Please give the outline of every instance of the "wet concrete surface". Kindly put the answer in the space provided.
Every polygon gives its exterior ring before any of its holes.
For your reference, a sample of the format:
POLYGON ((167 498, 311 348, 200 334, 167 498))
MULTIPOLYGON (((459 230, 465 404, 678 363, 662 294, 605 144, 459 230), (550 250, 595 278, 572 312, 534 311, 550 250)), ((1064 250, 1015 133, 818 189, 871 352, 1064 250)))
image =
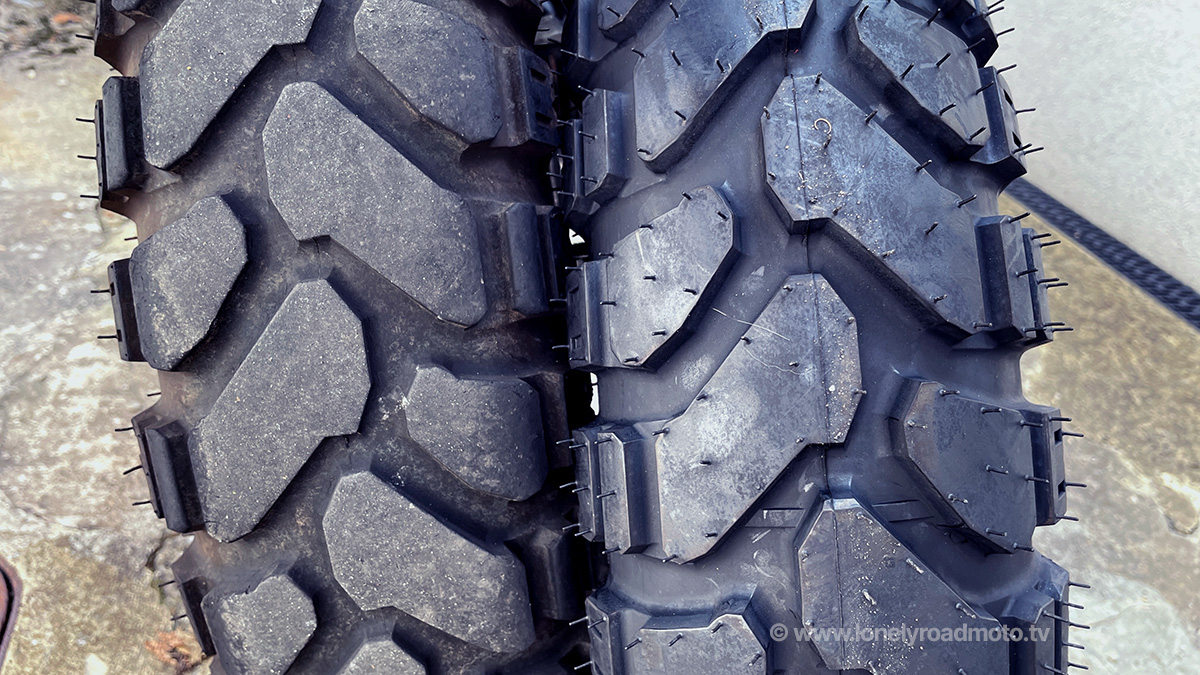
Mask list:
MULTIPOLYGON (((87 292, 105 286, 105 266, 132 250, 133 227, 76 195, 95 192, 94 166, 73 156, 93 152, 92 128, 71 119, 88 116, 108 68, 83 55, 38 56, 15 54, 0 59, 0 553, 14 562, 25 582, 24 605, 4 675, 43 673, 146 674, 188 672, 200 653, 186 625, 170 621, 183 610, 173 587, 157 588, 169 578, 166 567, 185 546, 187 538, 169 534, 148 508, 130 505, 147 497, 142 476, 121 473, 138 462, 134 439, 113 431, 146 405, 157 384, 149 367, 118 361, 114 344, 94 339, 113 330, 107 296, 87 292)), ((1061 407, 1087 437, 1068 441, 1068 476, 1090 486, 1071 494, 1071 509, 1082 521, 1040 530, 1037 545, 1094 588, 1077 591, 1072 599, 1087 607, 1072 616, 1093 629, 1072 635, 1088 649, 1073 659, 1099 673, 1200 673, 1200 459, 1196 439, 1200 437, 1200 334, 1068 240, 1046 251, 1050 272, 1073 283, 1052 293, 1053 316, 1076 329, 1026 356, 1028 398, 1061 407)))

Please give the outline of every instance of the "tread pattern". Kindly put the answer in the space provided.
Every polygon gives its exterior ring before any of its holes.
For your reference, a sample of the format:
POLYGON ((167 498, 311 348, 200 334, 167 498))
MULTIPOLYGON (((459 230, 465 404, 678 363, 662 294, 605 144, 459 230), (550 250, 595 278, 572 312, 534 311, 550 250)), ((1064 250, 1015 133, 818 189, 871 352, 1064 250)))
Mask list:
POLYGON ((888 92, 900 98, 899 109, 909 117, 920 120, 927 129, 944 129, 942 136, 952 152, 970 155, 987 141, 989 134, 987 110, 977 63, 970 53, 951 32, 897 2, 873 6, 865 0, 854 11, 855 20, 847 22, 846 27, 850 55, 868 65, 864 71, 878 77, 888 92))
POLYGON ((270 3, 260 2, 248 3, 238 12, 228 12, 218 3, 184 2, 145 49, 140 68, 141 120, 145 132, 145 159, 155 166, 168 167, 188 151, 248 74, 273 45, 302 42, 309 31, 321 0, 282 0, 270 3))
POLYGON ((954 649, 925 649, 925 645, 889 640, 859 641, 826 637, 830 628, 854 627, 949 626, 988 631, 1001 625, 984 610, 974 607, 934 574, 927 573, 927 566, 881 525, 862 505, 852 499, 827 500, 800 545, 799 566, 805 626, 828 668, 845 670, 860 669, 881 675, 929 672, 996 672, 994 664, 1005 662, 1007 647, 1003 641, 966 641, 955 643, 954 649))
POLYGON ((198 424, 191 441, 191 453, 207 531, 215 537, 228 541, 250 532, 324 438, 354 433, 358 428, 370 384, 361 323, 326 281, 300 283, 290 294, 211 409, 198 424))
POLYGON ((273 675, 284 673, 313 634, 317 625, 317 619, 311 599, 287 576, 278 575, 267 578, 250 590, 243 593, 227 595, 205 605, 207 623, 218 636, 232 647, 226 653, 226 664, 243 671, 273 675))
POLYGON ((491 139, 500 130, 501 122, 495 59, 484 35, 480 29, 452 14, 413 0, 365 0, 355 17, 355 33, 361 52, 419 111, 455 133, 468 143, 491 139), (438 76, 436 65, 446 63, 463 64, 455 77, 438 76))
POLYGON ((461 197, 439 186, 317 84, 305 82, 286 86, 263 132, 267 173, 272 199, 298 239, 327 236, 348 249, 442 319, 472 326, 487 310, 474 217, 461 197), (322 187, 335 184, 340 188, 331 193, 322 187))
POLYGON ((829 83, 821 83, 815 76, 787 78, 763 113, 763 134, 768 184, 792 221, 792 232, 808 232, 813 221, 829 220, 865 248, 866 257, 883 265, 917 296, 915 301, 961 329, 972 333, 985 323, 975 250, 973 215, 957 205, 962 199, 942 187, 915 163, 909 154, 872 120, 864 123, 865 114, 829 83), (913 201, 896 224, 892 204, 867 198, 874 194, 913 194, 913 201), (945 265, 929 266, 929 255, 948 261, 945 265), (878 168, 868 173, 860 170, 868 161, 878 168))
POLYGON ((474 489, 515 501, 527 499, 539 490, 546 477, 545 443, 538 394, 531 386, 518 379, 478 381, 455 378, 448 370, 434 366, 419 367, 408 395, 406 417, 411 437, 457 476, 474 489))
POLYGON ((368 675, 382 673, 389 673, 393 675, 424 675, 427 671, 418 661, 390 640, 378 640, 364 643, 341 671, 341 675, 368 675))
POLYGON ((447 527, 368 472, 343 477, 335 491, 323 523, 334 572, 339 582, 364 610, 392 606, 465 641, 494 651, 519 652, 533 643, 534 632, 523 566, 508 550, 489 550, 447 527), (429 583, 435 577, 440 583, 429 583))
POLYGON ((679 15, 646 47, 634 73, 634 89, 636 96, 637 150, 642 159, 658 169, 664 169, 679 158, 690 136, 703 128, 712 113, 740 78, 744 78, 762 52, 757 46, 766 47, 765 37, 800 26, 815 4, 810 0, 789 0, 785 2, 744 2, 731 0, 719 7, 706 3, 687 3, 679 10, 669 7, 679 15))
POLYGON ((247 259, 243 225, 220 198, 210 197, 200 201, 181 218, 161 230, 136 249, 128 263, 136 316, 144 317, 138 331, 141 353, 152 367, 162 370, 172 370, 206 335, 247 259))
POLYGON ((1028 403, 1020 393, 1019 354, 1069 328, 1051 319, 1049 294, 1058 285, 1042 258, 1043 236, 995 210, 999 190, 1023 172, 1028 144, 1020 137, 1014 100, 999 70, 986 65, 998 38, 989 18, 997 10, 969 0, 910 0, 757 4, 692 0, 662 5, 582 5, 567 75, 581 92, 564 146, 558 206, 587 244, 567 281, 571 365, 595 372, 600 414, 573 434, 579 535, 602 546, 609 574, 587 602, 591 671, 603 674, 755 672, 984 673, 1030 675, 1067 669, 1068 574, 1031 548, 1033 527, 1054 524, 1066 514, 1062 416, 1057 410, 1028 403), (698 185, 716 186, 737 232, 727 271, 710 281, 666 351, 625 363, 599 353, 605 336, 640 330, 663 307, 640 301, 619 315, 597 290, 641 222, 698 185), (861 640, 818 631, 845 628, 896 629, 899 625, 995 630, 1046 628, 1042 642, 861 640), (734 616, 744 618, 744 639, 708 649, 709 659, 677 667, 689 653, 675 650, 734 616), (582 175, 619 173, 570 165, 590 150, 621 170, 619 193, 589 202, 582 175), (602 105, 635 122, 618 140, 600 143, 577 133, 595 121, 602 105), (776 624, 788 630, 783 641, 761 631, 776 624))
POLYGON ((576 306, 587 308, 585 312, 571 312, 569 319, 569 359, 575 367, 590 366, 637 367, 662 362, 672 342, 678 343, 685 332, 681 330, 711 288, 718 284, 731 263, 736 240, 735 227, 728 204, 712 186, 706 186, 687 192, 678 207, 654 219, 619 241, 608 256, 586 263, 568 276, 568 296, 576 306))
POLYGON ((962 525, 962 531, 1000 552, 1011 553, 1016 549, 1031 550, 1036 508, 1035 484, 1050 480, 1034 471, 1033 435, 1041 433, 1021 411, 963 397, 939 383, 911 381, 903 388, 892 425, 896 452, 910 471, 940 497, 949 521, 962 525), (973 447, 986 463, 982 467, 954 460, 956 447, 973 447))
POLYGON ((738 599, 725 604, 712 615, 652 616, 617 610, 607 613, 600 603, 589 602, 589 625, 593 625, 593 642, 598 650, 593 656, 601 672, 661 674, 708 672, 753 675, 765 675, 769 670, 765 657, 767 640, 762 627, 745 599, 738 599))
POLYGON ((98 175, 103 206, 135 218, 141 241, 130 260, 113 262, 109 279, 122 357, 163 368, 161 399, 133 419, 152 507, 170 528, 196 536, 173 568, 192 627, 217 671, 235 675, 273 673, 561 672, 560 662, 586 639, 573 625, 590 584, 585 542, 562 530, 574 499, 549 487, 570 479, 570 450, 553 444, 569 430, 564 366, 550 350, 563 332, 557 264, 566 230, 551 213, 549 180, 541 173, 557 142, 552 48, 534 46, 543 12, 533 3, 391 3, 300 0, 233 6, 213 0, 99 0, 96 52, 123 73, 106 84, 97 108, 98 175))
POLYGON ((862 391, 853 318, 829 285, 817 275, 791 277, 741 337, 736 347, 685 411, 669 420, 642 423, 632 437, 608 425, 577 431, 579 449, 576 484, 584 489, 590 521, 580 521, 586 536, 626 551, 646 548, 682 565, 708 552, 805 447, 843 442, 862 391), (761 449, 751 455, 743 450, 749 447, 761 449), (647 484, 643 477, 653 476, 654 484, 647 484), (723 498, 712 504, 713 494, 723 498))

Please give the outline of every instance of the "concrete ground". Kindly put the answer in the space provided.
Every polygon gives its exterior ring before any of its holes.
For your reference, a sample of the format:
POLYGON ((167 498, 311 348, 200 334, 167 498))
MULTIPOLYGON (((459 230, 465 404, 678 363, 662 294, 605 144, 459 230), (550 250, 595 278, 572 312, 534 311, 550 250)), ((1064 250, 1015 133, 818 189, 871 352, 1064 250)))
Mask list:
MULTIPOLYGON (((25 600, 4 675, 75 673, 125 675, 208 671, 186 626, 170 622, 182 610, 173 587, 158 589, 187 538, 168 534, 148 508, 129 505, 146 497, 143 478, 120 473, 138 462, 134 439, 111 431, 147 404, 157 385, 149 367, 119 362, 114 345, 94 339, 113 330, 107 297, 86 292, 105 285, 105 265, 130 251, 133 227, 76 195, 95 191, 93 164, 71 158, 92 152, 92 128, 71 119, 88 116, 107 70, 99 61, 80 55, 39 56, 12 54, 0 58, 0 323, 0 552, 18 566, 25 583, 25 600)), ((1071 494, 1071 509, 1081 520, 1040 531, 1037 545, 1094 588, 1077 592, 1073 599, 1087 607, 1072 616, 1093 629, 1072 636, 1088 648, 1074 659, 1099 674, 1200 672, 1200 457, 1195 439, 1200 438, 1200 335, 1068 240, 1046 251, 1050 270, 1073 285, 1052 291, 1053 315, 1076 329, 1026 356, 1028 398, 1061 407, 1087 439, 1069 439, 1067 463, 1070 478, 1090 485, 1071 494)), ((1055 194, 1053 181, 1041 185, 1055 194)))
POLYGON ((94 163, 74 159, 76 154, 93 154, 93 127, 72 120, 89 117, 101 83, 110 73, 99 60, 81 55, 39 56, 8 55, 0 58, 0 401, 0 553, 16 566, 24 580, 24 596, 16 634, 4 670, 4 675, 82 673, 89 675, 186 672, 201 659, 186 623, 172 624, 171 617, 184 612, 174 587, 157 588, 170 577, 167 567, 186 545, 185 537, 169 534, 147 506, 130 506, 147 496, 143 477, 121 473, 138 463, 136 443, 130 435, 112 432, 150 401, 145 394, 158 390, 150 368, 118 361, 114 344, 95 337, 114 332, 108 297, 87 292, 106 285, 106 266, 111 260, 129 255, 134 228, 123 219, 99 213, 94 202, 77 195, 96 192, 94 163))
MULTIPOLYGON (((1069 511, 1081 520, 1038 530, 1034 545, 1072 572, 1073 579, 1092 585, 1092 590, 1076 589, 1071 600, 1086 607, 1073 613, 1072 620, 1093 628, 1073 633, 1071 641, 1084 644, 1087 650, 1072 657, 1095 673, 1200 673, 1200 413, 1200 333, 1073 242, 1060 236, 1064 243, 1044 250, 1048 272, 1071 283, 1070 287, 1051 289, 1051 315, 1073 327, 1074 332, 1058 333, 1054 343, 1028 352, 1023 360, 1027 399, 1056 406, 1074 421, 1067 427, 1087 437, 1066 439, 1067 478, 1089 486, 1069 492, 1069 511)), ((1054 231, 1034 216, 1022 222, 1043 231, 1054 231)), ((1021 206, 1005 198, 1001 212, 1021 213, 1021 206)))

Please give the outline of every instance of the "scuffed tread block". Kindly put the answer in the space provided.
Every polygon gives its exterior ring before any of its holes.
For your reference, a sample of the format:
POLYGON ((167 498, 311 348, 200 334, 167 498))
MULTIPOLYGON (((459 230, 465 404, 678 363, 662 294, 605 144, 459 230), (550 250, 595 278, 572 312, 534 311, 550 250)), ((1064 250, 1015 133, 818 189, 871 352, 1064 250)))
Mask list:
POLYGON ((1030 426, 1022 411, 972 399, 952 391, 937 382, 909 380, 902 391, 890 423, 894 450, 915 480, 924 485, 947 517, 963 526, 960 531, 978 541, 990 551, 1011 553, 1018 549, 1029 549, 1035 524, 1037 501, 1035 494, 1034 456, 1030 426))
POLYGON ((224 541, 236 539, 252 530, 325 437, 353 434, 358 428, 370 384, 361 322, 326 281, 299 283, 288 296, 206 416, 199 423, 189 441, 207 529, 212 536, 224 541))
POLYGON ((280 0, 240 3, 234 12, 227 3, 214 0, 188 0, 178 7, 162 29, 146 47, 140 65, 139 78, 146 159, 155 166, 168 167, 188 151, 247 75, 274 45, 300 43, 306 39, 321 0, 280 0))
POLYGON ((282 675, 293 663, 297 655, 317 629, 317 619, 312 600, 287 576, 277 575, 269 577, 247 592, 227 595, 209 594, 202 602, 203 611, 214 641, 219 645, 222 668, 231 675, 282 675))
POLYGON ((493 45, 479 28, 457 16, 414 0, 365 0, 354 18, 354 34, 361 52, 396 88, 415 109, 471 144, 495 137, 502 123, 493 45), (453 75, 436 75, 446 64, 453 64, 453 75))
POLYGON ((959 205, 960 199, 919 168, 919 164, 866 114, 827 81, 811 76, 786 78, 761 118, 768 184, 790 221, 792 233, 805 233, 828 222, 863 248, 872 266, 885 268, 924 309, 969 333, 986 324, 973 215, 959 205), (878 198, 888 194, 904 197, 906 208, 897 218, 896 202, 878 198))
POLYGON ((171 370, 205 337, 247 260, 244 226, 220 197, 208 197, 198 202, 182 217, 156 232, 136 247, 130 258, 130 276, 142 354, 151 366, 160 370, 171 370))
POLYGON ((427 671, 419 661, 389 639, 366 642, 357 650, 349 662, 339 671, 337 675, 424 675, 427 671))
POLYGON ((663 423, 654 448, 659 488, 662 551, 681 564, 708 552, 803 449, 811 445, 842 443, 862 393, 856 328, 852 315, 830 285, 819 275, 790 276, 684 414, 663 423))
POLYGON ((335 578, 364 611, 391 606, 464 641, 497 652, 519 652, 533 643, 534 631, 524 567, 511 552, 499 545, 488 549, 458 533, 367 472, 346 476, 339 482, 322 523, 335 578))
POLYGON ((928 18, 906 8, 900 2, 870 3, 864 1, 860 6, 873 5, 866 11, 855 9, 846 27, 847 40, 851 54, 867 67, 862 70, 877 79, 886 99, 895 103, 912 122, 927 125, 932 131, 943 130, 939 136, 958 153, 972 147, 971 153, 987 141, 989 130, 987 110, 976 60, 958 37, 938 24, 928 22, 928 18))
POLYGON ((487 311, 476 221, 464 200, 435 183, 318 84, 306 82, 286 86, 263 131, 269 190, 273 202, 298 240, 329 236, 443 320, 467 326, 476 323, 487 311))
POLYGON ((490 379, 461 379, 439 366, 419 367, 408 395, 405 411, 409 433, 413 439, 463 482, 474 489, 515 501, 527 499, 540 489, 547 472, 546 452, 539 395, 530 385, 516 378, 490 379))
POLYGON ((634 75, 637 154, 655 170, 665 170, 685 154, 688 139, 698 134, 738 83, 748 77, 756 63, 766 54, 767 36, 791 29, 800 29, 813 8, 812 0, 692 0, 675 8, 678 17, 666 25, 660 35, 644 48, 645 57, 638 62, 634 75))
POLYGON ((911 673, 984 673, 1009 672, 999 664, 1008 664, 1007 645, 1003 640, 915 641, 884 639, 840 639, 835 630, 899 630, 902 625, 909 628, 1002 630, 1000 623, 962 598, 853 499, 828 499, 798 548, 801 619, 825 665, 833 671, 861 669, 876 675, 907 675, 911 673))
POLYGON ((568 278, 568 306, 569 356, 573 367, 650 367, 662 362, 686 334, 685 324, 709 289, 718 287, 732 264, 736 246, 735 219, 729 206, 717 190, 707 186, 687 192, 680 205, 617 241, 610 256, 584 263, 581 270, 572 271, 568 278))

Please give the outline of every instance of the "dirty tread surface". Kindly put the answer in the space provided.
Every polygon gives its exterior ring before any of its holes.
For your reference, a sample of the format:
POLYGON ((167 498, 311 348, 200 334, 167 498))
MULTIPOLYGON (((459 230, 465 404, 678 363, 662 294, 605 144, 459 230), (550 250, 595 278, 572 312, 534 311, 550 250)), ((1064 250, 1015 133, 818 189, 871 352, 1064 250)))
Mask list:
POLYGON ((1017 126, 1016 105, 999 69, 986 65, 998 39, 986 3, 964 0, 650 1, 580 4, 564 71, 575 86, 556 199, 583 241, 567 278, 570 363, 595 375, 598 417, 572 433, 579 535, 597 547, 610 568, 587 602, 591 672, 603 675, 686 672, 1032 675, 1068 671, 1071 644, 1067 573, 1032 548, 1033 530, 1064 518, 1069 497, 1062 463, 1064 416, 1022 398, 1019 356, 1068 328, 1053 319, 1055 279, 1043 236, 997 210, 997 194, 1024 171, 1027 143, 1017 126), (634 293, 612 277, 623 266, 662 268, 662 253, 628 244, 658 233, 656 216, 696 203, 697 186, 711 186, 734 231, 733 245, 715 275, 710 261, 692 272, 709 280, 685 299, 634 293), (1045 630, 1040 641, 1005 642, 1003 630, 1045 630), (937 629, 933 639, 888 637, 903 626, 937 629), (965 627, 993 637, 956 642, 941 631, 965 627), (592 139, 595 129, 621 130, 615 140, 592 139))
POLYGON ((315 631, 317 622, 311 599, 287 576, 270 576, 248 592, 231 594, 205 607, 209 625, 231 645, 228 655, 232 666, 247 672, 277 675, 284 673, 315 631))
POLYGON ((575 499, 551 487, 570 479, 570 451, 555 442, 569 434, 564 362, 552 350, 563 330, 557 268, 561 236, 545 171, 555 140, 553 49, 535 45, 541 13, 535 3, 488 3, 274 0, 233 5, 205 0, 100 0, 96 53, 122 71, 105 85, 96 113, 101 204, 136 219, 140 241, 130 260, 113 262, 108 273, 120 355, 160 368, 161 393, 132 421, 151 507, 172 529, 196 535, 173 569, 189 620, 215 671, 235 675, 299 673, 556 673, 562 659, 587 647, 576 619, 588 588, 587 542, 563 530, 575 499))
POLYGON ((250 531, 324 438, 356 432, 370 384, 360 322, 326 281, 301 283, 291 292, 204 419, 197 426, 192 450, 207 528, 212 535, 225 540, 236 539, 250 531))
POLYGON ((136 249, 130 260, 130 273, 142 353, 150 365, 161 370, 171 370, 205 336, 246 261, 244 226, 220 198, 210 197, 199 202, 180 219, 159 231, 136 249))
POLYGON ((343 478, 335 491, 323 523, 334 573, 344 589, 366 610, 392 606, 465 641, 496 651, 520 652, 533 641, 533 629, 523 566, 507 550, 489 551, 439 522, 371 474, 361 473, 343 478), (428 583, 431 578, 440 579, 438 584, 428 583))
POLYGON ((486 310, 479 249, 474 218, 462 198, 439 186, 316 83, 297 83, 286 86, 263 132, 267 174, 272 199, 298 240, 326 236, 342 245, 439 317, 466 325, 474 324, 486 310))
POLYGON ((146 159, 153 165, 167 167, 189 150, 229 97, 272 46, 304 42, 321 0, 281 0, 277 2, 249 2, 238 12, 228 12, 224 3, 210 0, 193 0, 182 4, 146 48, 140 68, 142 121, 144 130, 146 159))

